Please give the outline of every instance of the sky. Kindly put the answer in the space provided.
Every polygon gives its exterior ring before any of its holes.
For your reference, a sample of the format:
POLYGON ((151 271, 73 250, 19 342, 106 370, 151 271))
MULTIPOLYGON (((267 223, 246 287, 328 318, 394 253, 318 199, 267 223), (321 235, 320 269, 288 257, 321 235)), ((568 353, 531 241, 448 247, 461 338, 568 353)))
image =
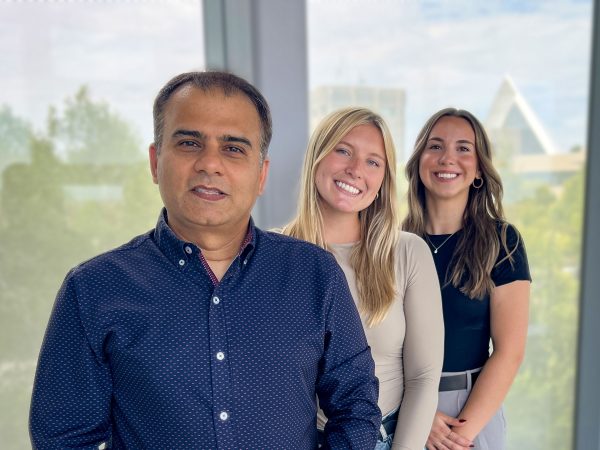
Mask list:
POLYGON ((152 102, 158 91, 167 80, 180 72, 205 68, 201 0, 184 0, 66 1, 46 0, 42 1, 0 1, 0 105, 8 104, 13 113, 28 120, 39 130, 44 128, 48 107, 52 105, 60 107, 66 97, 72 97, 81 85, 87 85, 94 100, 107 102, 114 111, 133 126, 143 143, 152 142, 152 102))
MULTIPOLYGON (((509 74, 562 152, 585 143, 592 8, 591 1, 541 0, 323 0, 307 0, 307 17, 309 89, 324 85, 341 84, 399 88, 407 92, 405 148, 410 148, 418 130, 427 117, 439 108, 452 105, 467 108, 484 120, 504 76, 509 74)), ((49 105, 59 106, 83 84, 89 85, 92 98, 108 102, 115 112, 132 124, 144 143, 152 141, 151 106, 158 89, 172 76, 180 72, 204 68, 201 0, 136 0, 22 1, 0 1, 0 105, 9 105, 14 113, 43 129, 49 105)))
POLYGON ((334 84, 363 85, 404 89, 407 95, 405 148, 411 148, 420 127, 433 112, 447 106, 463 107, 470 110, 483 120, 487 117, 493 98, 505 76, 509 75, 532 108, 560 150, 567 151, 575 145, 585 144, 590 58, 592 2, 555 0, 492 0, 483 2, 475 0, 308 0, 309 79, 311 88, 334 84))

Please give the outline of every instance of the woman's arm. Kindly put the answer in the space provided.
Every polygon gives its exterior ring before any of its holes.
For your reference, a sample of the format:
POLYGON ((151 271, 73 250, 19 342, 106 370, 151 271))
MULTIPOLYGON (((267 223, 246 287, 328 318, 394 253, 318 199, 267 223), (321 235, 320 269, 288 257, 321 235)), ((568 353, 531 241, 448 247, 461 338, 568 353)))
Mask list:
POLYGON ((406 331, 403 349, 404 392, 393 442, 393 449, 422 449, 430 429, 437 404, 439 380, 443 359, 443 342, 444 330, 440 290, 437 275, 430 250, 422 239, 412 236, 403 235, 407 246, 406 259, 400 258, 399 263, 406 274, 406 289, 404 293, 404 310, 406 331))
POLYGON ((493 345, 493 353, 485 364, 465 405, 458 418, 466 420, 463 426, 455 428, 455 432, 471 440, 474 439, 500 407, 516 375, 524 356, 527 333, 530 280, 519 280, 500 286, 495 287, 491 294, 490 305, 491 334, 493 345))

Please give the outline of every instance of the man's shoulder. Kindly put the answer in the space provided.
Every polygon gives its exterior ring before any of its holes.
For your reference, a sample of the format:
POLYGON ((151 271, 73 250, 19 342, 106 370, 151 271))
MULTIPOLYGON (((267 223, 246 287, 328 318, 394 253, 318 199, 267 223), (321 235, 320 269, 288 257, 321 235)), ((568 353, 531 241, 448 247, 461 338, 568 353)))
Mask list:
POLYGON ((332 288, 339 289, 346 281, 344 274, 332 253, 312 243, 275 232, 258 230, 257 235, 255 253, 258 262, 254 267, 258 269, 261 276, 267 276, 274 280, 285 281, 286 289, 291 291, 298 289, 306 293, 306 288, 310 291, 309 296, 319 296, 318 292, 332 288))
POLYGON ((262 245, 270 247, 277 250, 284 250, 286 251, 291 250, 311 253, 317 255, 330 255, 330 252, 312 243, 293 237, 281 233, 276 229, 267 231, 259 229, 257 229, 258 235, 262 245))
POLYGON ((257 229, 257 244, 261 250, 270 254, 276 254, 285 259, 303 258, 307 260, 321 261, 326 264, 336 263, 333 255, 328 251, 314 244, 297 238, 282 234, 276 231, 266 231, 257 229))
POLYGON ((152 230, 143 234, 136 236, 126 243, 92 257, 80 263, 71 270, 71 275, 84 276, 89 273, 98 273, 107 270, 112 267, 117 267, 124 263, 132 263, 134 258, 139 254, 141 258, 145 252, 145 247, 152 242, 151 236, 154 230, 152 230))

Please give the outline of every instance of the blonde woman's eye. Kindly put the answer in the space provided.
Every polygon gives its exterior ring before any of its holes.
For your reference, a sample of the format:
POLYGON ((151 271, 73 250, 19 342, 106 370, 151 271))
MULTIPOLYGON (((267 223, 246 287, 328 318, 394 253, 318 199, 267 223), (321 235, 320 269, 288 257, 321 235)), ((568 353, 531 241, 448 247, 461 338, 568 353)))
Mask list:
POLYGON ((371 166, 376 167, 380 167, 380 163, 378 161, 374 160, 369 160, 368 163, 371 166))
POLYGON ((347 155, 349 155, 349 151, 343 148, 340 148, 336 149, 336 152, 340 154, 347 155))

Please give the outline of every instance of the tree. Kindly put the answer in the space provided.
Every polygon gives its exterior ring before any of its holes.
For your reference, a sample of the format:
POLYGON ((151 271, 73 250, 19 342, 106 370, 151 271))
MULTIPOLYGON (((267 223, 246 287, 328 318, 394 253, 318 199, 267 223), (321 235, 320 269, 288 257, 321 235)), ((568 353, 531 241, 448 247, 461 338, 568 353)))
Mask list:
POLYGON ((13 115, 7 107, 0 108, 0 161, 4 161, 0 186, 0 355, 0 404, 12 406, 0 410, 0 437, 13 448, 30 448, 27 429, 27 419, 33 374, 42 338, 57 291, 68 270, 77 264, 103 251, 127 241, 136 234, 146 231, 155 223, 161 204, 156 188, 152 183, 138 138, 129 124, 113 112, 106 103, 92 101, 88 89, 82 86, 73 97, 65 100, 61 115, 53 106, 48 111, 47 129, 36 135, 27 122, 13 115))
POLYGON ((514 219, 525 240, 533 279, 530 312, 530 324, 526 358, 506 402, 509 419, 509 448, 545 449, 550 448, 570 449, 573 429, 573 407, 579 280, 578 274, 583 206, 583 171, 565 181, 559 194, 547 186, 541 186, 533 192, 533 197, 522 199, 509 207, 509 216, 514 219))
POLYGON ((60 152, 66 154, 69 162, 75 164, 91 164, 95 165, 118 164, 128 164, 138 162, 145 156, 140 152, 139 140, 132 130, 131 126, 112 111, 106 102, 95 102, 90 98, 89 89, 83 85, 77 92, 73 98, 67 98, 61 116, 55 108, 50 108, 48 118, 48 135, 60 152))
POLYGON ((0 176, 5 168, 13 163, 27 161, 29 160, 29 146, 33 133, 31 125, 24 120, 14 115, 7 105, 0 107, 0 155, 3 155, 0 159, 0 176))

